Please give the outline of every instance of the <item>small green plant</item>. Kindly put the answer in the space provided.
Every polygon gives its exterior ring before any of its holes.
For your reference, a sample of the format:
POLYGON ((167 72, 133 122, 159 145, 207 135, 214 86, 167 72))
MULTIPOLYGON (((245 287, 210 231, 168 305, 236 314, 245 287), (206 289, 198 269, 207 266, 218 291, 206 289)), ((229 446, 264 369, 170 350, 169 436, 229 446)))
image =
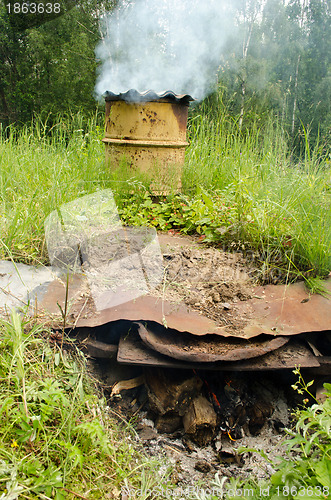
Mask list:
POLYGON ((186 234, 198 234, 202 242, 221 245, 226 249, 243 251, 244 255, 255 255, 255 265, 260 268, 259 278, 262 283, 269 283, 289 282, 299 279, 304 280, 311 293, 327 294, 322 279, 315 276, 321 271, 317 268, 306 269, 304 265, 300 270, 301 255, 296 250, 298 243, 295 236, 290 236, 291 226, 291 219, 287 217, 278 222, 275 217, 263 216, 269 220, 262 222, 263 230, 258 216, 249 209, 239 208, 242 201, 233 201, 231 193, 215 190, 213 193, 200 189, 196 195, 190 196, 181 194, 165 197, 155 202, 148 190, 124 197, 118 198, 119 213, 123 222, 128 225, 148 225, 162 231, 176 231, 186 234), (273 224, 277 224, 276 230, 273 224))
POLYGON ((193 198, 183 195, 177 195, 169 197, 165 197, 157 203, 153 201, 151 195, 146 191, 139 203, 136 203, 136 199, 132 198, 128 200, 119 207, 119 212, 123 221, 127 224, 134 225, 150 225, 155 227, 160 230, 178 230, 185 234, 191 234, 195 233, 203 236, 205 242, 211 242, 220 240, 222 234, 235 225, 235 207, 227 205, 216 197, 212 197, 204 192, 193 198))
POLYGON ((307 276, 309 277, 305 277, 305 283, 307 287, 307 288, 311 294, 318 294, 323 296, 326 298, 330 298, 330 293, 327 289, 324 282, 319 278, 317 277, 311 277, 307 276))

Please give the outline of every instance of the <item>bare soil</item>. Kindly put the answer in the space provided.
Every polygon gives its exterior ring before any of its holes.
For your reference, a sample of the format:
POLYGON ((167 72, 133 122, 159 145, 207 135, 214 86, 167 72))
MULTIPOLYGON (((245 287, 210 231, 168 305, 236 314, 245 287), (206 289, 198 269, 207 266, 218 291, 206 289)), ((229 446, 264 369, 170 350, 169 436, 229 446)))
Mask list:
POLYGON ((192 309, 213 320, 220 326, 226 326, 232 330, 237 331, 243 328, 250 318, 250 308, 237 308, 238 303, 249 300, 253 296, 254 276, 257 269, 241 253, 232 253, 197 243, 199 239, 192 237, 186 237, 163 235, 159 235, 164 262, 165 273, 164 282, 158 290, 165 299, 184 303, 192 309))

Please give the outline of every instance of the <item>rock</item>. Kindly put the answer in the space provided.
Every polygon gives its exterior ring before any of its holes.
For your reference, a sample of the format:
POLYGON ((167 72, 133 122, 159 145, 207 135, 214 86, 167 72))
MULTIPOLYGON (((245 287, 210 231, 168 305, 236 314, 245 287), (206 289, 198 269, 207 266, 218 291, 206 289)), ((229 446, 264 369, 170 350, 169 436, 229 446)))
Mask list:
POLYGON ((221 297, 219 293, 218 292, 215 292, 212 294, 212 298, 215 303, 217 303, 221 301, 221 297))
POLYGON ((140 431, 138 432, 139 436, 142 441, 150 441, 148 440, 156 439, 158 434, 156 430, 150 427, 145 427, 140 431))
POLYGON ((204 460, 199 460, 195 463, 194 468, 200 472, 205 473, 206 473, 210 472, 211 468, 210 464, 204 460))
POLYGON ((158 415, 157 420, 156 418, 155 426, 159 433, 167 433, 172 434, 182 426, 182 417, 175 413, 169 413, 162 415, 158 415))

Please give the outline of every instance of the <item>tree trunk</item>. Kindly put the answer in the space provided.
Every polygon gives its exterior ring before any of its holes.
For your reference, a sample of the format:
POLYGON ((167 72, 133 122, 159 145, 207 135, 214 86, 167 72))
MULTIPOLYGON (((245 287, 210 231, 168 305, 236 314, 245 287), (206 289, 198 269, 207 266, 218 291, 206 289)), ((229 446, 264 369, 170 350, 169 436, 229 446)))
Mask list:
POLYGON ((245 93, 246 89, 245 84, 245 76, 241 84, 241 105, 239 119, 238 126, 239 124, 239 129, 241 132, 242 127, 244 114, 245 102, 245 93))

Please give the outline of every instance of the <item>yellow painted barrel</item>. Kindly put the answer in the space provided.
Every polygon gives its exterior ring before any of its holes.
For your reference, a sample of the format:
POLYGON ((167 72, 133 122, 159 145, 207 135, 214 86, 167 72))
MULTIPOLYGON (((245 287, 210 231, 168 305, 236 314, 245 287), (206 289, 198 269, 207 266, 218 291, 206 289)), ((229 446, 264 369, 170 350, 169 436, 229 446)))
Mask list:
POLYGON ((155 194, 167 194, 170 190, 181 191, 181 179, 185 156, 185 148, 188 144, 186 140, 186 129, 190 96, 176 96, 170 92, 161 95, 152 93, 147 94, 140 94, 136 92, 133 100, 125 100, 126 94, 106 96, 106 118, 104 143, 106 147, 106 163, 111 170, 120 168, 124 165, 131 170, 133 175, 138 171, 151 181, 151 188, 155 194), (151 100, 151 94, 156 97, 151 100), (140 99, 140 103, 134 100, 140 99))

